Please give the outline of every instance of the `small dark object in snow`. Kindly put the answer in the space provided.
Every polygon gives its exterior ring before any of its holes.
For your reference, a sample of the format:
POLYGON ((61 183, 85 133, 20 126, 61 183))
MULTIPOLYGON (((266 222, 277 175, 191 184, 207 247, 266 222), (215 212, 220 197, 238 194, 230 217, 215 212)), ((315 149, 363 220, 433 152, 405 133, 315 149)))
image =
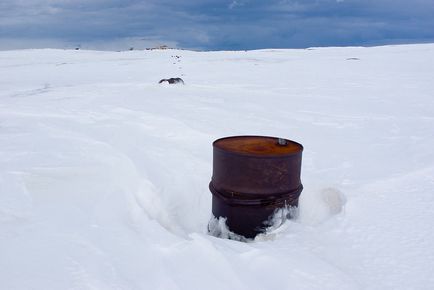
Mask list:
POLYGON ((170 84, 177 84, 179 83, 184 84, 184 81, 180 78, 170 78, 168 79, 163 79, 159 81, 159 85, 160 84, 164 82, 168 82, 170 84))
POLYGON ((347 58, 347 60, 361 60, 359 58, 355 57, 350 57, 352 58, 347 58))

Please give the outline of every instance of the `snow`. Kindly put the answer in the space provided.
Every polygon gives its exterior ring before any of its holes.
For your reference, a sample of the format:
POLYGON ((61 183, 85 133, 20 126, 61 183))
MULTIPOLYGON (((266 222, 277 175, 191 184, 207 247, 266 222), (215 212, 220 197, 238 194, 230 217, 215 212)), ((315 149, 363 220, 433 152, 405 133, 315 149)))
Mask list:
POLYGON ((377 47, 317 48, 302 50, 276 50, 201 52, 168 50, 113 52, 56 50, 0 51, 0 266, 1 289, 368 289, 434 289, 434 109, 434 44, 377 47), (217 238, 207 234, 207 224, 211 217, 211 196, 208 187, 212 172, 212 141, 220 137, 247 134, 285 137, 304 144, 302 176, 303 185, 298 218, 249 243, 217 238), (182 77, 186 85, 159 85, 158 80, 171 77, 182 77))

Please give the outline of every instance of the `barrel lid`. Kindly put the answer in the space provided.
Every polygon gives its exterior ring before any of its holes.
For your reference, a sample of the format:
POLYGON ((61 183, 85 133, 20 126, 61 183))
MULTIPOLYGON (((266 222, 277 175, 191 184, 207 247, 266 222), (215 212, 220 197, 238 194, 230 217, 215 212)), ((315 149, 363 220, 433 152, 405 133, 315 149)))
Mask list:
POLYGON ((234 136, 218 139, 213 143, 213 147, 230 153, 260 157, 270 157, 290 155, 303 152, 303 146, 296 142, 287 139, 267 136, 234 136))

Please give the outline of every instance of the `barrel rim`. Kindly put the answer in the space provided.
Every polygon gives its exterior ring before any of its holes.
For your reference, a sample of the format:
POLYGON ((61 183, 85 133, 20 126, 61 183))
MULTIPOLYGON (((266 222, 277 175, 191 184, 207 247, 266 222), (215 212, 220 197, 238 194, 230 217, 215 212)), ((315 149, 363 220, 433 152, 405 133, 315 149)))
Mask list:
POLYGON ((229 151, 221 148, 216 145, 216 143, 222 140, 234 138, 244 138, 253 137, 268 138, 279 139, 279 137, 270 136, 256 135, 237 135, 233 136, 223 137, 215 140, 212 144, 213 148, 226 153, 229 154, 240 156, 247 156, 257 158, 265 158, 263 159, 272 158, 283 158, 295 155, 300 154, 302 153, 304 149, 303 145, 295 141, 289 139, 283 138, 284 140, 299 146, 300 150, 295 152, 283 154, 268 154, 264 155, 252 153, 240 152, 229 151))
POLYGON ((209 184, 209 189, 213 196, 215 196, 223 200, 226 204, 231 205, 253 206, 258 205, 262 205, 266 202, 279 203, 292 200, 297 200, 303 190, 303 186, 301 182, 298 187, 286 192, 281 192, 270 194, 256 194, 236 192, 231 192, 224 190, 220 189, 216 189, 212 181, 209 184))

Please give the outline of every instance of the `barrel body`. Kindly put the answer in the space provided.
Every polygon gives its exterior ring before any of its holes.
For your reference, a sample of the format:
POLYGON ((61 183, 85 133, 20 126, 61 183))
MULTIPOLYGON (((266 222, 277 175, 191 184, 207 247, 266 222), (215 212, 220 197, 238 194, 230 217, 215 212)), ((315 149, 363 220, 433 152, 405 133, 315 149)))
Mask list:
POLYGON ((299 143, 285 139, 262 136, 235 136, 216 140, 213 144, 213 175, 210 184, 210 190, 213 195, 212 204, 212 212, 215 217, 225 217, 227 225, 231 231, 247 238, 253 238, 259 233, 263 232, 269 219, 277 209, 291 206, 296 207, 302 188, 300 177, 301 173, 301 160, 303 148, 299 143))

